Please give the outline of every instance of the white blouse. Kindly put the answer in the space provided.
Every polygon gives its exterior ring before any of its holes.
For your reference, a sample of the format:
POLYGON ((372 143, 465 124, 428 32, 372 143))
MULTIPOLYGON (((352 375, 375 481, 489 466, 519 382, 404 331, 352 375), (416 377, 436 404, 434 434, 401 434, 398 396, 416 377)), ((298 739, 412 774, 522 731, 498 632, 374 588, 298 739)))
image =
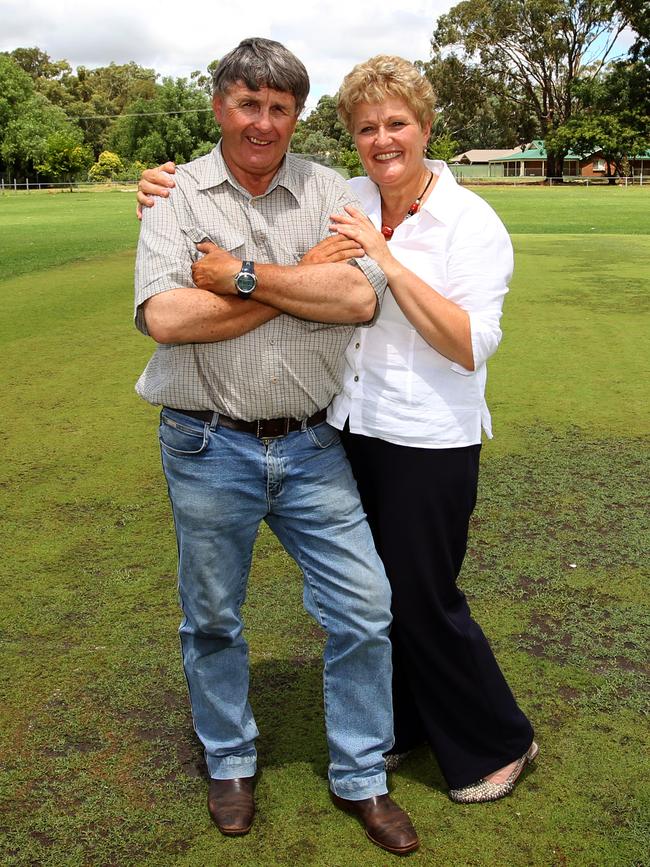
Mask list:
MULTIPOLYGON (((389 290, 385 295, 380 312, 372 328, 357 328, 346 351, 343 389, 329 406, 328 421, 341 430, 349 417, 350 431, 402 445, 427 448, 458 447, 480 443, 482 428, 491 439, 491 418, 485 401, 486 361, 497 350, 502 334, 499 324, 513 264, 512 246, 505 228, 491 207, 481 198, 458 184, 443 161, 424 161, 439 179, 419 212, 399 225, 388 243, 393 257, 441 294, 469 313, 475 371, 470 371, 435 351, 417 332, 404 315, 389 290)), ((369 178, 354 178, 349 181, 375 227, 381 227, 381 204, 379 190, 369 178)))

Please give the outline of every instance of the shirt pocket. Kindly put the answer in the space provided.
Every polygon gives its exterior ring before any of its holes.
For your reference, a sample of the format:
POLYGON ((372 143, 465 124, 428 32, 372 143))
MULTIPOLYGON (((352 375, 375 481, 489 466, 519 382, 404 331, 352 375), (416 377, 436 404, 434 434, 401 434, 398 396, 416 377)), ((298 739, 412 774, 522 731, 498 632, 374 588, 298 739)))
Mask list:
POLYGON ((213 227, 204 228, 193 225, 181 226, 182 231, 190 243, 193 261, 198 261, 203 254, 196 249, 196 244, 208 241, 227 251, 238 258, 245 259, 245 238, 241 233, 232 231, 221 227, 217 228, 213 227))

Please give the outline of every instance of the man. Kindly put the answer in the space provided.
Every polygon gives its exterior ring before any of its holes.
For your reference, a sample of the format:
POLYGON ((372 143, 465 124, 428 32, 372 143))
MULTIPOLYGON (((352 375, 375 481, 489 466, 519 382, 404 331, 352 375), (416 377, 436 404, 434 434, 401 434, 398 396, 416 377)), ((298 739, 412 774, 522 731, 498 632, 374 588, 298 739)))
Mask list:
POLYGON ((135 387, 143 399, 163 405, 159 435, 179 547, 179 590, 183 613, 181 643, 195 729, 203 744, 210 778, 209 812, 224 835, 246 834, 253 822, 256 727, 248 700, 248 657, 241 616, 254 540, 261 520, 265 520, 303 570, 305 606, 327 632, 324 674, 325 718, 330 759, 329 778, 334 804, 359 816, 371 841, 393 853, 413 852, 419 842, 407 815, 387 796, 383 754, 392 746, 389 586, 361 508, 355 484, 336 433, 325 421, 325 408, 339 387, 343 351, 356 323, 371 322, 386 283, 383 274, 371 260, 301 264, 305 254, 328 234, 330 216, 352 201, 346 186, 336 173, 285 154, 308 93, 309 81, 303 64, 278 42, 248 38, 222 59, 215 74, 213 108, 223 136, 215 151, 176 170, 176 186, 167 199, 144 215, 136 264, 136 324, 160 344, 135 387))

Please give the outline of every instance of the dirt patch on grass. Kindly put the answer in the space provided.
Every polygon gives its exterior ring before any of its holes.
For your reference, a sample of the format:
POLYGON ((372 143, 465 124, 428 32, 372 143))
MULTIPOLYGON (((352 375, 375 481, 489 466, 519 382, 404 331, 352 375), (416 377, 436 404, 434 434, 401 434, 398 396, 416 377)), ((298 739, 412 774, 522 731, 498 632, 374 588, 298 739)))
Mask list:
MULTIPOLYGON (((638 566, 647 550, 649 504, 643 481, 650 473, 650 442, 644 439, 597 440, 588 438, 577 428, 561 436, 542 427, 531 441, 530 453, 490 459, 483 462, 478 504, 471 526, 469 567, 473 558, 481 564, 509 574, 509 583, 527 593, 534 592, 569 568, 618 568, 623 565, 638 566), (512 574, 517 563, 523 567, 512 574)), ((480 582, 490 581, 491 576, 481 569, 480 582)))
POLYGON ((616 700, 636 710, 646 706, 648 696, 650 613, 642 602, 625 601, 620 592, 610 593, 609 578, 624 574, 628 582, 637 582, 638 591, 629 598, 642 600, 640 564, 647 562, 648 504, 643 483, 650 468, 648 442, 644 439, 595 440, 576 428, 560 436, 542 427, 537 431, 527 454, 511 455, 484 461, 477 512, 471 528, 471 545, 461 581, 469 596, 486 599, 486 604, 505 596, 521 604, 521 618, 527 625, 514 636, 515 645, 537 659, 580 669, 593 676, 593 688, 579 694, 569 691, 562 696, 569 703, 589 701, 606 706, 616 700))

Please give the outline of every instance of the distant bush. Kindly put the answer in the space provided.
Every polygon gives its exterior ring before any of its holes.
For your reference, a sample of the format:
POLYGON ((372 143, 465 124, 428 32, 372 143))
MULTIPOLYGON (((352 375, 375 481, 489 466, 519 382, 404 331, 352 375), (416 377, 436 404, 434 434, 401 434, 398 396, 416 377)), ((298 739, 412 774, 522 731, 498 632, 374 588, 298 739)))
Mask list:
POLYGON ((103 151, 99 156, 97 161, 89 170, 89 178, 93 181, 103 182, 113 180, 124 172, 125 167, 123 162, 119 155, 110 151, 103 151))

